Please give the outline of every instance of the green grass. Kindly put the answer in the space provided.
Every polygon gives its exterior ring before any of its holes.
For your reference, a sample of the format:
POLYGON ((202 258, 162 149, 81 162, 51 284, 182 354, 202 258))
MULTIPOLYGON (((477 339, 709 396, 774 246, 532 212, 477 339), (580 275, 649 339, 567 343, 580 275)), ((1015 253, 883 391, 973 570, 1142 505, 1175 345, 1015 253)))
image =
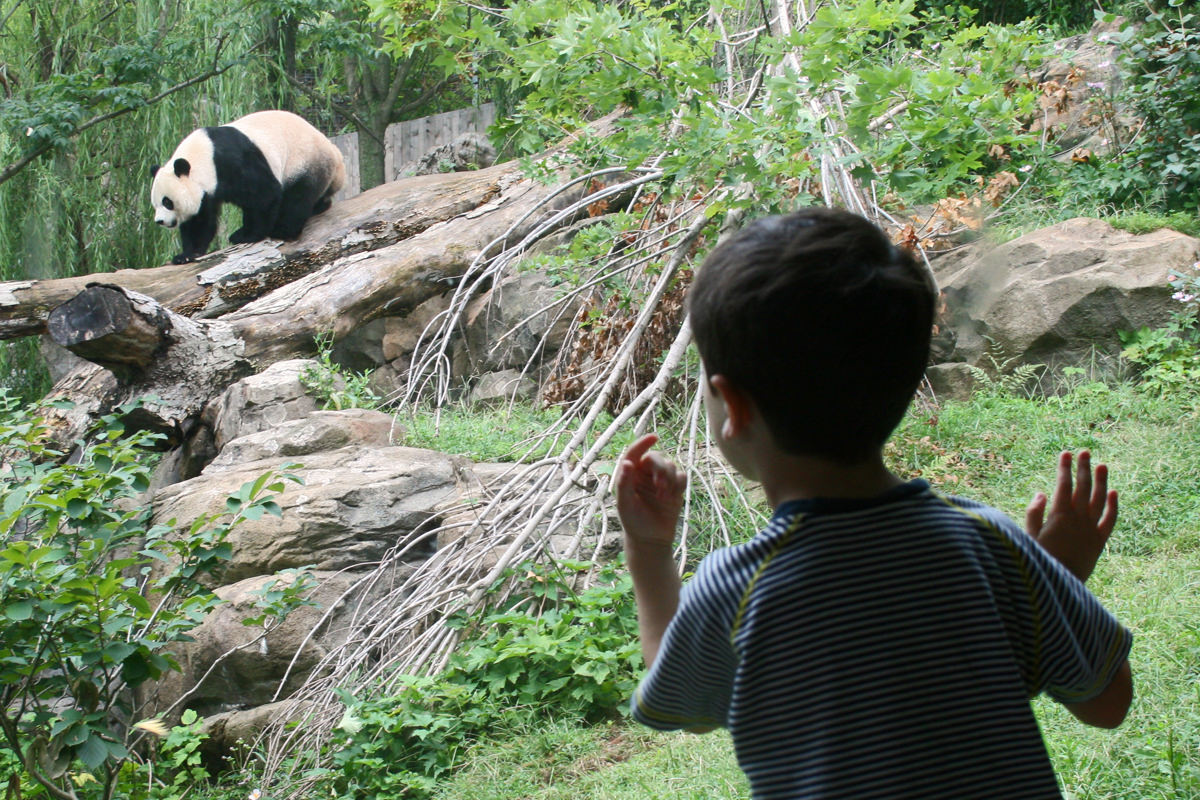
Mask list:
MULTIPOLYGON (((476 461, 508 462, 523 458, 527 460, 559 453, 574 433, 575 423, 571 423, 567 432, 558 436, 557 443, 545 438, 537 441, 560 417, 560 408, 536 408, 528 404, 499 405, 495 404, 483 404, 472 406, 447 406, 439 412, 423 407, 398 415, 397 420, 405 429, 401 445, 433 449, 446 453, 464 456, 476 461)), ((627 426, 616 434, 601 452, 601 459, 614 459, 633 441, 632 430, 627 426)), ((669 447, 677 430, 665 425, 659 440, 669 447)), ((602 414, 593 427, 593 431, 602 432, 612 421, 611 415, 602 414)), ((593 435, 585 442, 588 447, 595 440, 593 435)))
MULTIPOLYGON (((906 476, 922 475, 941 489, 990 502, 1021 522, 1024 506, 1037 490, 1050 490, 1055 456, 1062 449, 1090 448, 1098 459, 1108 463, 1122 502, 1118 529, 1089 586, 1136 634, 1131 660, 1137 694, 1127 722, 1115 732, 1087 728, 1051 701, 1037 699, 1035 708, 1064 787, 1075 800, 1166 798, 1200 799, 1200 419, 1195 396, 1154 398, 1128 385, 1111 387, 1089 382, 1061 398, 1035 400, 993 395, 916 410, 906 419, 887 454, 894 468, 906 476)), ((490 800, 594 798, 746 798, 749 794, 726 735, 659 734, 625 722, 595 726, 559 719, 471 747, 466 761, 439 790, 438 799, 490 800)))
POLYGON ((1173 212, 1165 214, 1160 214, 1141 211, 1120 214, 1109 219, 1112 225, 1117 228, 1135 234, 1147 233, 1166 228, 1194 237, 1200 237, 1200 215, 1183 212, 1173 212))

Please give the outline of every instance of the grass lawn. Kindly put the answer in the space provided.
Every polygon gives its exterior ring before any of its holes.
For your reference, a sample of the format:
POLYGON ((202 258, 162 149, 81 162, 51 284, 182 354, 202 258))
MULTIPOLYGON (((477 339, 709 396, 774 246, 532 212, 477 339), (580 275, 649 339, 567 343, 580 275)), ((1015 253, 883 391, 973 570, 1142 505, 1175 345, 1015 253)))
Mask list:
MULTIPOLYGON (((1019 522, 1034 491, 1052 489, 1054 457, 1060 449, 1091 448, 1097 460, 1110 464, 1112 485, 1122 494, 1118 530, 1089 586, 1136 634, 1131 660, 1137 694, 1129 718, 1116 732, 1087 728, 1053 703, 1040 698, 1034 705, 1065 789, 1076 800, 1111 798, 1200 798, 1200 424, 1196 397, 1154 398, 1129 387, 1087 384, 1060 398, 1033 400, 995 396, 914 408, 887 454, 894 468, 906 476, 922 475, 944 491, 975 497, 1003 509, 1019 522)), ((726 735, 660 734, 621 722, 593 726, 558 720, 476 744, 435 796, 462 800, 678 798, 717 800, 749 797, 726 735)))

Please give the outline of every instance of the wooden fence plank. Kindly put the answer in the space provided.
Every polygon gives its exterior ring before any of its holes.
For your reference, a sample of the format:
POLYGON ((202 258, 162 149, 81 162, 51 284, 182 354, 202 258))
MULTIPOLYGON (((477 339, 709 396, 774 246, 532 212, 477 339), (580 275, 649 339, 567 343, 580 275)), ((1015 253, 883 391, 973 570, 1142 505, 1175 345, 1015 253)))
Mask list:
MULTIPOLYGON (((420 158, 436 147, 449 143, 464 133, 477 132, 486 136, 488 127, 494 122, 496 115, 494 103, 487 103, 478 107, 466 108, 393 124, 388 127, 385 136, 385 174, 389 181, 411 172, 420 158)), ((357 132, 353 132, 330 138, 342 153, 345 160, 347 175, 346 185, 334 200, 340 200, 355 196, 361 192, 359 169, 360 158, 357 132)))

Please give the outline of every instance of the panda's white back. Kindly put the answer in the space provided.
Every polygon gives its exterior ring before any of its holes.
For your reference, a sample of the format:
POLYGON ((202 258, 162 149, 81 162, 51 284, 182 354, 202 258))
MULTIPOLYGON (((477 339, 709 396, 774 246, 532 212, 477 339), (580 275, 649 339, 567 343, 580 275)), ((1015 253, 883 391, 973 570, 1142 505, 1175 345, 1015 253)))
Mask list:
POLYGON ((300 116, 283 110, 268 110, 249 114, 227 124, 243 133, 261 151, 277 180, 284 185, 301 170, 314 162, 331 161, 342 162, 341 152, 319 131, 300 116))

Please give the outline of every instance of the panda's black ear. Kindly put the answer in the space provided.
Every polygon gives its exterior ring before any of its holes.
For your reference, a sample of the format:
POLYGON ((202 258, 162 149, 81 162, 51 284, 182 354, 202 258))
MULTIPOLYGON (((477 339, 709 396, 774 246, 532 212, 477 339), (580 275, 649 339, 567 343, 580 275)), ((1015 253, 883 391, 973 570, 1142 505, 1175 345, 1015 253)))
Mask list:
POLYGON ((188 175, 190 172, 190 164, 185 158, 177 158, 174 162, 174 172, 177 177, 182 177, 188 175))
POLYGON ((152 179, 157 173, 160 167, 159 165, 153 165, 150 170, 151 175, 152 179))

